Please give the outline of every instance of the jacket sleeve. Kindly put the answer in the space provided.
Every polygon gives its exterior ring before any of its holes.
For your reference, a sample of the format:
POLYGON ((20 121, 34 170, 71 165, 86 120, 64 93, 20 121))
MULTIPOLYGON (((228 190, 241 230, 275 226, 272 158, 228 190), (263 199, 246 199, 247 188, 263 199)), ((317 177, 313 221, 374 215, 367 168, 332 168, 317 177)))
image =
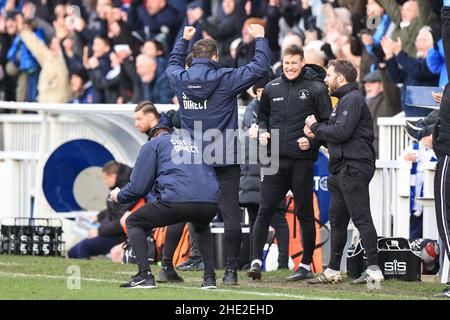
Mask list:
POLYGON ((47 56, 48 56, 52 53, 50 51, 45 44, 41 41, 39 39, 32 31, 27 30, 23 30, 20 34, 20 36, 23 42, 26 46, 27 48, 33 55, 41 66, 42 66, 47 56))
POLYGON ((315 122, 311 127, 312 132, 314 133, 317 139, 328 142, 333 143, 344 143, 350 139, 354 131, 360 120, 361 116, 362 109, 361 102, 355 101, 348 101, 345 106, 347 107, 341 112, 335 124, 331 125, 324 123, 315 122), (346 115, 343 114, 347 111, 346 115))
POLYGON ((174 95, 174 93, 171 87, 170 86, 169 81, 166 76, 162 74, 163 77, 157 81, 157 85, 156 88, 158 99, 158 103, 169 104, 170 104, 174 95))
POLYGON ((279 28, 280 11, 278 7, 269 5, 267 11, 267 18, 266 37, 268 40, 270 49, 277 52, 281 50, 278 40, 279 36, 280 26, 279 28))
MULTIPOLYGON (((440 53, 439 51, 440 50, 433 47, 428 50, 427 56, 427 60, 426 58, 428 68, 431 72, 435 74, 439 74, 442 66, 445 62, 440 53)), ((440 40, 440 44, 441 42, 443 40, 440 40)))
POLYGON ((236 95, 247 89, 253 85, 263 77, 270 71, 270 51, 267 39, 263 38, 256 38, 255 54, 250 63, 246 65, 236 69, 226 75, 228 79, 228 83, 230 86, 230 94, 236 95))
POLYGON ((169 79, 171 85, 173 88, 173 81, 181 72, 185 71, 185 65, 187 54, 187 50, 190 42, 183 38, 180 38, 176 43, 171 53, 166 70, 166 74, 169 79))
POLYGON ((260 108, 258 114, 258 124, 260 129, 263 129, 268 130, 270 126, 270 120, 269 122, 270 116, 270 108, 271 110, 270 102, 270 98, 267 94, 267 89, 265 89, 262 94, 260 102, 260 108))
MULTIPOLYGON (((329 119, 332 111, 331 99, 329 94, 328 89, 325 85, 321 85, 320 90, 315 96, 315 105, 318 106, 316 116, 317 121, 321 123, 324 122, 326 123, 329 119)), ((320 147, 324 143, 319 138, 313 139, 309 139, 311 149, 315 149, 320 147)))
POLYGON ((92 81, 94 87, 98 89, 106 89, 117 86, 120 84, 122 78, 120 74, 115 77, 111 79, 106 79, 106 78, 102 73, 100 69, 101 68, 96 68, 89 71, 89 77, 92 81))
POLYGON ((394 23, 398 25, 401 21, 401 17, 399 5, 397 4, 396 0, 376 0, 384 9, 394 23))
POLYGON ((117 197, 119 203, 126 203, 137 200, 146 196, 152 188, 156 177, 157 159, 157 151, 154 143, 150 141, 143 146, 140 151, 130 177, 130 181, 125 188, 120 191, 117 197))
POLYGON ((395 58, 398 63, 403 69, 405 71, 409 74, 416 78, 424 78, 424 77, 428 78, 432 76, 431 72, 428 68, 426 63, 422 63, 418 59, 412 58, 402 50, 395 58))
POLYGON ((399 68, 397 61, 395 57, 392 58, 385 61, 389 76, 393 82, 398 83, 400 83, 404 82, 404 76, 405 78, 404 72, 403 70, 399 68))
POLYGON ((386 71, 386 69, 380 69, 380 71, 382 82, 384 93, 385 96, 388 102, 389 108, 390 108, 395 112, 401 112, 401 106, 400 91, 397 85, 391 81, 386 71))

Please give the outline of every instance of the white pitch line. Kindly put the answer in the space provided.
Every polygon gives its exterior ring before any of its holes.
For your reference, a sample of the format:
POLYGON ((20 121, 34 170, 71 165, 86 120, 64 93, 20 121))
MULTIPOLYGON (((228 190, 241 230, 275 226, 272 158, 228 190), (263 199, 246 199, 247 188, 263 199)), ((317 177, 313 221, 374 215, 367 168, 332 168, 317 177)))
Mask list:
MULTIPOLYGON (((337 298, 326 298, 314 296, 309 296, 299 295, 280 293, 268 293, 248 291, 233 290, 221 289, 209 290, 209 292, 235 293, 246 295, 254 295, 268 297, 279 297, 299 299, 308 300, 342 300, 337 298)), ((55 279, 60 280, 65 280, 68 278, 64 276, 47 275, 43 274, 34 274, 16 273, 0 272, 0 276, 24 277, 39 278, 55 279)), ((123 281, 107 279, 87 278, 81 278, 81 281, 99 282, 114 283, 122 283, 123 281)), ((173 285, 166 285, 165 287, 175 288, 179 289, 196 290, 200 290, 204 292, 205 290, 198 287, 179 286, 173 285)))

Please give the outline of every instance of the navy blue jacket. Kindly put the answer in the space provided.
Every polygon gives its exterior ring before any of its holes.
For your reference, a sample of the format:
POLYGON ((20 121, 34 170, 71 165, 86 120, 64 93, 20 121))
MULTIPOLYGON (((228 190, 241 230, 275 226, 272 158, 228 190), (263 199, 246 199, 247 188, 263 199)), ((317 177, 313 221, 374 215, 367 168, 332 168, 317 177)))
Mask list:
POLYGON ((212 167, 207 165, 199 164, 189 164, 183 163, 179 164, 174 162, 172 156, 179 156, 181 160, 191 156, 201 151, 190 143, 187 139, 167 133, 163 133, 144 144, 140 151, 134 167, 131 174, 130 181, 125 188, 120 191, 117 198, 120 203, 127 203, 147 196, 151 190, 155 194, 157 199, 169 203, 218 203, 219 199, 219 187, 216 175, 212 167))
MULTIPOLYGON (((263 38, 256 38, 256 44, 255 55, 249 64, 238 69, 228 68, 221 68, 219 64, 207 58, 201 58, 193 59, 193 65, 186 71, 185 63, 189 42, 182 37, 176 44, 171 54, 166 72, 169 78, 170 84, 177 96, 180 104, 182 129, 188 129, 192 136, 194 132, 194 121, 202 121, 202 132, 211 129, 219 130, 226 141, 222 146, 223 154, 218 157, 212 163, 216 165, 231 164, 236 164, 240 162, 236 155, 238 146, 236 138, 225 139, 225 133, 227 129, 238 130, 238 118, 237 95, 245 91, 256 83, 270 71, 270 51, 267 40, 263 38), (234 156, 234 159, 227 159, 226 154, 227 146, 229 150, 229 157, 234 156), (222 161, 218 160, 222 155, 222 161)), ((205 142, 202 148, 209 143, 205 142)))

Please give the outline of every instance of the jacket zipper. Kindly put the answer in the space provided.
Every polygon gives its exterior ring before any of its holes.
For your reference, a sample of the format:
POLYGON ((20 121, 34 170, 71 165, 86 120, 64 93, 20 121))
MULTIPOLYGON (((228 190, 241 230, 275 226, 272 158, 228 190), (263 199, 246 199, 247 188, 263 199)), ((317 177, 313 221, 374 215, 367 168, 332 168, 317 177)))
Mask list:
POLYGON ((283 139, 282 150, 285 151, 284 149, 286 145, 286 134, 287 124, 289 109, 290 94, 292 83, 290 80, 289 85, 288 93, 287 98, 287 106, 285 116, 285 123, 283 139))

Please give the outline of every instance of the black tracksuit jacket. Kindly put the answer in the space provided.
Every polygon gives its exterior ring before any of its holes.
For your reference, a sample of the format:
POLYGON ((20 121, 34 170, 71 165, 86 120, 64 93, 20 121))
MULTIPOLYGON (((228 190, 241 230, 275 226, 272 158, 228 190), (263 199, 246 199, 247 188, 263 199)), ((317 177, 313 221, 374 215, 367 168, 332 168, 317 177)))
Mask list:
POLYGON ((373 121, 371 114, 364 98, 360 92, 356 82, 351 82, 341 87, 331 94, 339 99, 339 101, 332 114, 327 124, 323 123, 314 123, 311 128, 317 139, 327 142, 330 157, 329 162, 329 171, 334 174, 338 172, 345 164, 357 168, 371 176, 373 175, 375 168, 375 153, 373 143, 374 138, 373 121))
POLYGON ((324 69, 314 64, 307 64, 296 79, 292 80, 288 80, 284 75, 274 80, 266 85, 260 101, 261 105, 258 115, 258 123, 261 129, 265 129, 270 132, 274 129, 279 129, 279 154, 281 158, 305 159, 316 160, 318 155, 318 150, 321 144, 316 140, 310 140, 311 148, 306 151, 302 151, 299 147, 297 140, 301 137, 306 137, 303 131, 306 117, 313 114, 319 122, 328 120, 332 111, 331 102, 327 86, 323 83, 326 73, 324 69))

